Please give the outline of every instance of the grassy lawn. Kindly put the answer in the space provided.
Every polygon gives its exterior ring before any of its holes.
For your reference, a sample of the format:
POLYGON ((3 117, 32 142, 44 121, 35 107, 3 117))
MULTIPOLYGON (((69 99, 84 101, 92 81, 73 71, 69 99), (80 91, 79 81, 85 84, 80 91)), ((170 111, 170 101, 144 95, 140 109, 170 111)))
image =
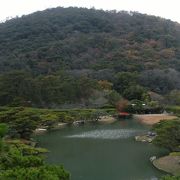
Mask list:
POLYGON ((180 156, 180 152, 173 152, 169 154, 172 156, 180 156))
POLYGON ((169 106, 165 109, 169 112, 172 112, 176 114, 178 116, 180 116, 180 106, 169 106))

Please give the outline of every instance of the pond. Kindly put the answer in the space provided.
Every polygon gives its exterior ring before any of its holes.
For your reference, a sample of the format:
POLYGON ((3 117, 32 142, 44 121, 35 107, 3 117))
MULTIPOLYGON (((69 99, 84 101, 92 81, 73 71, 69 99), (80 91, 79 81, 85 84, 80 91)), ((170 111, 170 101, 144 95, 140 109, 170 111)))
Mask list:
POLYGON ((49 132, 45 134, 36 136, 37 141, 39 142, 39 146, 46 148, 49 150, 47 161, 53 164, 63 164, 66 169, 71 172, 71 180, 155 180, 163 174, 163 173, 154 168, 149 159, 152 156, 156 155, 157 157, 164 155, 165 151, 150 144, 135 142, 134 136, 142 133, 148 130, 148 128, 138 123, 134 119, 124 120, 118 121, 112 124, 90 124, 78 127, 67 127, 63 129, 49 132))

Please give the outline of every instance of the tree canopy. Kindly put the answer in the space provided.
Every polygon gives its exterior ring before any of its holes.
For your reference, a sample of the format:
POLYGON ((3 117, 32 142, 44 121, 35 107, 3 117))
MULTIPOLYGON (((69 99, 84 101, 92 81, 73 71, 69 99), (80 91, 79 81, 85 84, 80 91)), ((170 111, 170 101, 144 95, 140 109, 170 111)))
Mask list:
MULTIPOLYGON (((18 106, 55 107, 61 107, 69 104, 82 105, 88 107, 96 104, 107 105, 108 98, 107 90, 112 96, 111 89, 117 97, 122 96, 127 99, 132 100, 132 99, 143 100, 143 96, 149 91, 164 95, 170 94, 171 98, 174 90, 180 90, 180 24, 158 17, 141 14, 136 12, 116 11, 106 11, 93 9, 79 8, 65 8, 59 7, 12 19, 0 24, 0 105, 18 106), (95 96, 99 93, 99 97, 95 96)), ((174 101, 175 105, 180 102, 174 101)))
POLYGON ((0 124, 0 134, 2 135, 0 138, 0 179, 7 180, 17 179, 20 180, 69 180, 70 176, 68 172, 66 172, 62 166, 50 165, 46 164, 42 155, 42 153, 47 152, 45 149, 38 148, 34 148, 25 144, 18 140, 12 140, 8 142, 2 139, 4 137, 5 133, 7 130, 7 126, 4 124, 0 124))
POLYGON ((27 71, 31 71, 35 74, 48 74, 61 69, 65 69, 72 70, 76 69, 80 70, 87 69, 94 70, 111 69, 115 72, 122 71, 140 71, 150 69, 170 67, 180 71, 180 64, 179 60, 180 54, 180 25, 172 21, 153 16, 133 12, 119 11, 121 12, 100 10, 81 8, 65 8, 59 7, 56 8, 34 13, 20 18, 16 18, 0 24, 0 72, 3 72, 16 69, 24 69, 27 71))
POLYGON ((177 120, 161 121, 158 123, 154 125, 153 129, 157 134, 157 135, 153 142, 157 145, 168 149, 171 151, 180 151, 180 122, 178 118, 177 120))

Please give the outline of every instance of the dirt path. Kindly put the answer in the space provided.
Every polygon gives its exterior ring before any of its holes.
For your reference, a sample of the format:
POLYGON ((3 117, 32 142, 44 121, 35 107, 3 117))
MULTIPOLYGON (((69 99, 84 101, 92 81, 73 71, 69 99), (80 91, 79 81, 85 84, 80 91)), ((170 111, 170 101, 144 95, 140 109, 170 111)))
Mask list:
POLYGON ((142 123, 149 125, 153 125, 153 124, 157 123, 162 120, 169 120, 176 119, 177 117, 177 116, 166 114, 147 114, 143 115, 134 115, 135 118, 142 123))

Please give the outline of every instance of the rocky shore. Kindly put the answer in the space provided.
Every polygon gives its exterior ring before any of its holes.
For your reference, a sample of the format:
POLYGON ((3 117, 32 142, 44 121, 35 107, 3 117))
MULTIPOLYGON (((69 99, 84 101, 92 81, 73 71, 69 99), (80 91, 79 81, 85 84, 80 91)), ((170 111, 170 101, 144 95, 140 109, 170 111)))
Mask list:
POLYGON ((155 138, 156 134, 152 132, 148 132, 148 133, 142 135, 136 136, 135 135, 135 140, 141 142, 153 143, 152 142, 154 138, 155 138))

